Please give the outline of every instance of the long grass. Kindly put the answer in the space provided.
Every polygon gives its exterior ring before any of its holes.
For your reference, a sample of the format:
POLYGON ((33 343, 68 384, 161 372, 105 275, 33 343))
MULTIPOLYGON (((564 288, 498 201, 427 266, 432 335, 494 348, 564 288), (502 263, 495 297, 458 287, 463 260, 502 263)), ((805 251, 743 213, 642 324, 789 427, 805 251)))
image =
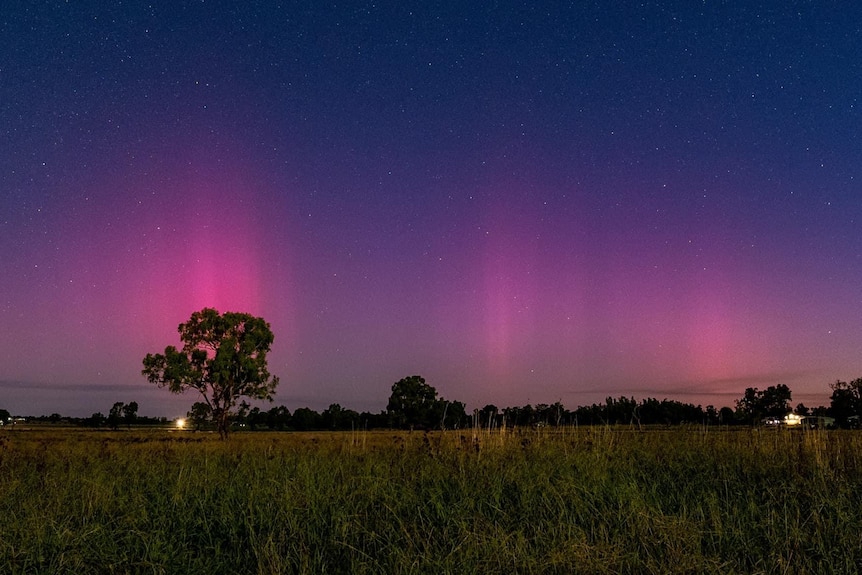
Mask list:
POLYGON ((862 435, 853 432, 727 431, 696 429, 647 430, 584 428, 559 431, 408 433, 391 432, 310 434, 238 433, 225 443, 205 434, 154 432, 17 431, 0 433, 0 573, 826 573, 857 573, 862 567, 862 435))

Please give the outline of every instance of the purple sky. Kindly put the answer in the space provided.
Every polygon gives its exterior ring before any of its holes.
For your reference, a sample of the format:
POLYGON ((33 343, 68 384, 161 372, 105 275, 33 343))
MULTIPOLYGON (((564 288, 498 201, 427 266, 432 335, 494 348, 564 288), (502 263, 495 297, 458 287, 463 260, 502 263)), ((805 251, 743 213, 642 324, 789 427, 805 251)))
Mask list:
POLYGON ((393 382, 419 373, 445 397, 476 407, 562 402, 570 408, 621 395, 731 406, 748 386, 790 385, 794 403, 828 404, 829 382, 862 376, 862 58, 862 7, 782 0, 773 2, 556 3, 407 2, 394 5, 301 3, 167 2, 105 8, 105 2, 13 2, 0 13, 0 405, 16 414, 86 415, 136 400, 143 415, 182 415, 197 398, 155 389, 140 375, 142 357, 179 342, 176 327, 201 307, 253 313, 269 320, 276 336, 269 367, 282 381, 275 404, 322 409, 334 402, 360 411, 384 409, 393 382))

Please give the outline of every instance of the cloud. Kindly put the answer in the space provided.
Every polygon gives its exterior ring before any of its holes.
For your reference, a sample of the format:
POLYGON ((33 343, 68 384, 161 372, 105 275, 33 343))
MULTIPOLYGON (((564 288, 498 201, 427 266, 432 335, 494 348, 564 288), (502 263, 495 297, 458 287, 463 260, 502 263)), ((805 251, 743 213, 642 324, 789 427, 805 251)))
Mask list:
MULTIPOLYGON (((689 381, 669 382, 665 384, 636 382, 632 384, 621 384, 582 389, 578 392, 611 394, 611 396, 620 395, 633 395, 639 397, 654 397, 658 396, 673 399, 700 397, 728 397, 737 398, 742 396, 746 388, 753 387, 760 389, 774 385, 785 384, 792 388, 792 384, 807 380, 814 376, 814 372, 803 370, 796 371, 780 371, 746 374, 734 377, 689 381)), ((801 394, 814 397, 814 394, 801 394)))
POLYGON ((148 391, 153 389, 153 386, 137 384, 59 384, 41 381, 5 380, 0 380, 0 389, 13 390, 51 391, 64 392, 113 392, 148 391))

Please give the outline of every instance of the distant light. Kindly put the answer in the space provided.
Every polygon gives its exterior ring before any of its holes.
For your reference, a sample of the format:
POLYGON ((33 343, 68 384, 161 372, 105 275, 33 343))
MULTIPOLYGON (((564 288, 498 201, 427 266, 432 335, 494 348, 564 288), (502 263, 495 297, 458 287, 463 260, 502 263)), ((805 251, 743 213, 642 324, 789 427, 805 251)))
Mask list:
POLYGON ((802 424, 803 417, 797 414, 793 413, 788 413, 785 417, 784 424, 788 426, 797 426, 802 424))
POLYGON ((176 420, 176 426, 179 430, 184 428, 186 424, 186 420, 182 418, 180 418, 176 420))

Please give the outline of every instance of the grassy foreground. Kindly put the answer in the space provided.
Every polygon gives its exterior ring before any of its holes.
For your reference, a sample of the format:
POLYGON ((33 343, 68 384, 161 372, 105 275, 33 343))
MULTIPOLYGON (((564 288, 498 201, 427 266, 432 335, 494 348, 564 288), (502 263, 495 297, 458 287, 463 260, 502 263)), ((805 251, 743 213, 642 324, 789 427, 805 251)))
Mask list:
POLYGON ((3 431, 0 435, 0 573, 434 573, 857 573, 862 567, 862 435, 851 432, 680 429, 643 431, 585 428, 561 431, 409 433, 389 432, 312 434, 245 433, 222 443, 207 434, 155 432, 3 431))

